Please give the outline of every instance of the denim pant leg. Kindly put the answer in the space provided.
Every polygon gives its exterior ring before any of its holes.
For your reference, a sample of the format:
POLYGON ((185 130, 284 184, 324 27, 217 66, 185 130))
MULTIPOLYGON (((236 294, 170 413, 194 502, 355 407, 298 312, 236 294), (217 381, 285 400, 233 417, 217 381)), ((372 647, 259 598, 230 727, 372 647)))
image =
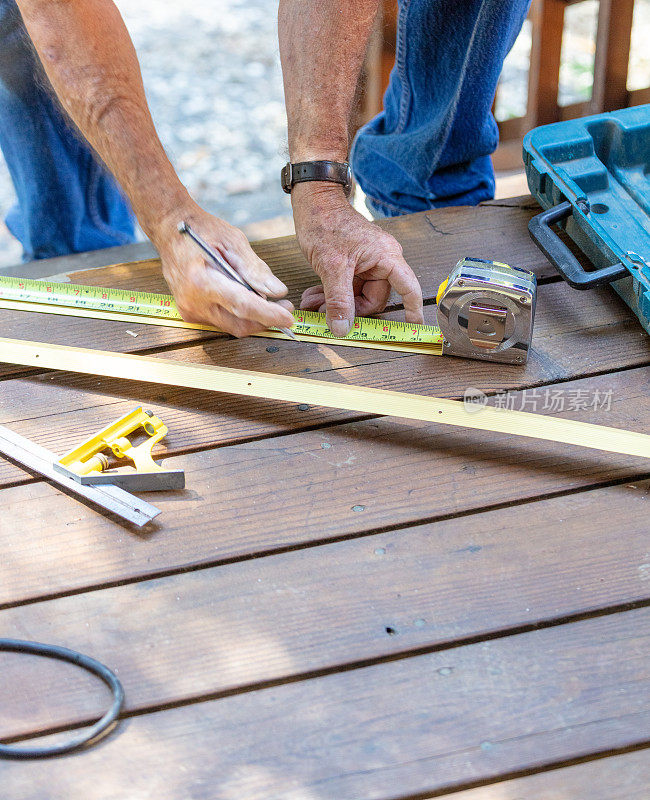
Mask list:
POLYGON ((384 99, 384 110, 360 130, 353 145, 351 158, 355 175, 367 196, 370 209, 379 216, 390 216, 442 206, 475 204, 494 195, 494 177, 490 156, 498 144, 498 129, 490 109, 505 56, 512 46, 527 14, 530 0, 399 0, 399 7, 396 61, 384 99))
POLYGON ((7 226, 23 245, 25 260, 44 258, 129 243, 134 240, 134 218, 129 205, 116 182, 65 116, 49 85, 26 32, 14 0, 0 0, 0 145, 16 190, 17 202, 6 218, 7 226))

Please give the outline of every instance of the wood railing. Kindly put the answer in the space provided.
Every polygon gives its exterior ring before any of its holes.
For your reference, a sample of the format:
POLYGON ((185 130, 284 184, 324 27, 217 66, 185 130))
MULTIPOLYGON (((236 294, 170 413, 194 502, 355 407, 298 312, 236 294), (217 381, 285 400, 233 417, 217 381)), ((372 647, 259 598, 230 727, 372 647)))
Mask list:
MULTIPOLYGON (((600 0, 599 5, 592 95, 589 100, 564 106, 559 105, 560 64, 566 7, 584 0, 533 0, 529 16, 532 24, 532 42, 528 85, 527 108, 524 116, 502 121, 499 125, 503 150, 519 154, 519 143, 526 131, 538 125, 564 120, 643 103, 650 102, 650 87, 633 91, 627 89, 632 25, 635 0, 600 0)), ((395 57, 397 0, 384 0, 384 6, 366 62, 366 88, 362 110, 362 119, 368 119, 381 109, 381 101, 395 57)), ((506 157, 500 167, 508 168, 506 157)))

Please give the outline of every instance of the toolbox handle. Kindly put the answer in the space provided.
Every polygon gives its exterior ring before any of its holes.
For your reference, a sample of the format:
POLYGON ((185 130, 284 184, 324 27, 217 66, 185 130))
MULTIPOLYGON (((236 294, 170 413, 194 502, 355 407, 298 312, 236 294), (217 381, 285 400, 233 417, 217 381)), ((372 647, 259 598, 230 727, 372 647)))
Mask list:
POLYGON ((576 289, 588 289, 603 285, 628 276, 629 272, 621 263, 590 271, 586 271, 568 247, 551 228, 551 225, 564 221, 573 213, 573 206, 568 200, 537 215, 531 219, 528 226, 530 235, 537 245, 570 286, 576 289))

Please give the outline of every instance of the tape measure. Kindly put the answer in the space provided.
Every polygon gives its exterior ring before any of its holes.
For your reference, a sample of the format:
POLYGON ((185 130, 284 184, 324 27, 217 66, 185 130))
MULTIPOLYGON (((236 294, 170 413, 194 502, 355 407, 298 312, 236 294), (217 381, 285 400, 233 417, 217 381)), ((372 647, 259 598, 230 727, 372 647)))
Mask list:
MULTIPOLYGON (((355 317, 351 331, 346 338, 335 337, 329 330, 323 313, 299 310, 293 312, 295 322, 292 331, 300 341, 333 342, 339 345, 386 349, 435 355, 447 354, 484 360, 521 364, 526 361, 532 336, 536 294, 536 278, 532 272, 498 262, 472 258, 463 258, 440 287, 437 298, 439 326, 413 324, 390 320, 355 317)), ((184 322, 171 295, 137 291, 0 276, 0 308, 56 314, 213 331, 218 331, 216 327, 184 322)), ((288 338, 283 334, 273 330, 255 335, 267 338, 288 338)))
POLYGON ((494 261, 476 258, 464 258, 459 261, 446 281, 440 286, 436 300, 438 307, 438 322, 444 337, 444 352, 452 355, 513 364, 522 364, 526 362, 532 338, 536 301, 537 277, 528 270, 494 261))
MULTIPOLYGON (((171 295, 120 289, 50 282, 39 280, 0 276, 0 308, 16 310, 104 319, 143 324, 152 324, 193 329, 219 331, 215 327, 185 322, 182 318, 171 295)), ((307 341, 335 341, 339 344, 441 355, 443 351, 443 336, 439 327, 427 325, 418 325, 389 320, 355 317, 352 329, 346 339, 338 338, 329 331, 324 314, 296 309, 293 313, 295 321, 292 331, 299 339, 307 341)), ((273 331, 266 331, 257 335, 267 338, 286 338, 283 334, 273 331)))

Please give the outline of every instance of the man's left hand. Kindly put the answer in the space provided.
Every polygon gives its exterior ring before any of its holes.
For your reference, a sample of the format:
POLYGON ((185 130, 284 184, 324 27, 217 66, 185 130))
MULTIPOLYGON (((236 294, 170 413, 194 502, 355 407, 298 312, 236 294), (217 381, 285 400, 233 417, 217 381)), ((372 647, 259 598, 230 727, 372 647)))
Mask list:
POLYGON ((308 289, 302 295, 301 308, 325 312, 329 329, 337 336, 344 337, 349 332, 355 315, 364 316, 384 311, 392 288, 402 297, 407 322, 423 323, 423 302, 421 288, 415 275, 404 259, 400 245, 391 235, 367 220, 350 206, 340 185, 304 182, 293 186, 292 199, 297 238, 301 248, 317 275, 321 278, 322 284, 308 289))

